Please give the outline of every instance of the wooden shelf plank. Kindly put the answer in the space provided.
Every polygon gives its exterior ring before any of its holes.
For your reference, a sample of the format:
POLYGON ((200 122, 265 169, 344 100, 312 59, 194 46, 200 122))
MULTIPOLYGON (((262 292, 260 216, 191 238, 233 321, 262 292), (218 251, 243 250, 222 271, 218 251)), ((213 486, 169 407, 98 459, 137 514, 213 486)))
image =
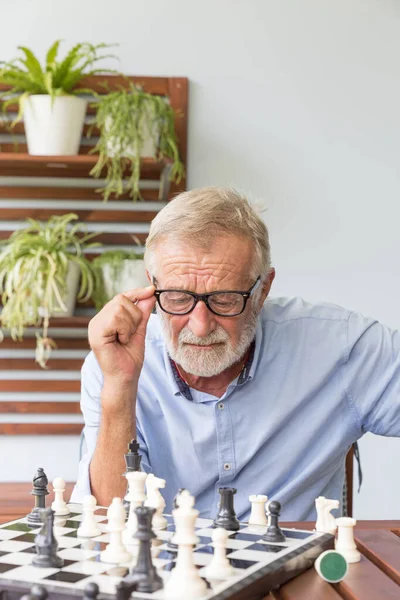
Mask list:
MULTIPOLYGON (((96 155, 86 155, 82 154, 67 156, 38 156, 15 152, 0 152, 0 176, 48 177, 65 177, 86 178, 90 177, 89 173, 96 163, 98 158, 96 155)), ((141 161, 141 179, 158 180, 168 161, 159 161, 149 158, 143 158, 141 161)))
MULTIPOLYGON (((111 233, 105 232, 106 233, 101 233, 94 238, 92 242, 98 242, 105 245, 122 245, 129 246, 136 245, 133 235, 138 239, 141 244, 145 243, 147 237, 147 233, 142 233, 138 232, 134 234, 129 233, 109 232, 111 233)), ((0 240, 7 239, 11 236, 12 232, 7 230, 2 230, 0 222, 0 240)), ((77 232, 78 237, 82 237, 84 234, 80 232, 77 232)))
POLYGON ((81 383, 79 380, 52 380, 48 379, 28 380, 21 379, 3 380, 0 379, 1 391, 4 392, 71 392, 80 393, 81 383))
POLYGON ((0 435, 80 435, 83 428, 83 424, 59 423, 0 423, 0 435))
MULTIPOLYGON (((100 192, 93 188, 71 187, 18 186, 4 186, 0 185, 0 199, 38 199, 61 200, 91 200, 104 201, 100 192)), ((140 189, 143 200, 138 200, 140 203, 148 201, 157 202, 161 202, 158 189, 140 189)), ((108 200, 108 204, 114 201, 126 201, 133 205, 135 204, 126 192, 117 198, 112 194, 108 200)))
MULTIPOLYGON (((91 209, 89 207, 86 209, 72 209, 74 213, 78 216, 80 221, 89 222, 116 223, 114 222, 143 223, 149 223, 157 215, 157 211, 125 211, 111 210, 91 209)), ((53 216, 61 216, 67 213, 67 209, 54 208, 54 203, 49 200, 49 205, 53 205, 46 208, 36 208, 32 207, 20 208, 0 208, 0 216, 2 221, 17 220, 22 220, 28 218, 32 218, 38 220, 45 220, 49 219, 53 216)))
POLYGON ((40 402, 14 401, 10 401, 6 402, 0 401, 0 413, 7 414, 81 414, 80 406, 80 402, 48 402, 44 401, 40 402))
MULTIPOLYGON (((42 367, 36 362, 34 358, 16 358, 0 358, 0 371, 16 371, 16 377, 18 377, 18 371, 23 371, 28 370, 37 371, 42 370, 42 367)), ((77 371, 81 369, 84 361, 83 357, 82 359, 50 359, 47 363, 47 369, 65 371, 77 371)))
MULTIPOLYGON (((56 342, 58 350, 89 350, 90 348, 87 338, 53 338, 56 342)), ((15 341, 8 337, 3 339, 0 345, 0 349, 36 349, 36 338, 25 338, 21 341, 15 341)))

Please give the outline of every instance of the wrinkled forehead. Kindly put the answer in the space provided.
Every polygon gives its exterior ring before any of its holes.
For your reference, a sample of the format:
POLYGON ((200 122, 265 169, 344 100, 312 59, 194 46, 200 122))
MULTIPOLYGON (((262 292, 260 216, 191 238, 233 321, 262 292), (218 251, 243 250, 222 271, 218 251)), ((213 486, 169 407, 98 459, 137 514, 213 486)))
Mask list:
POLYGON ((241 289, 252 284, 250 272, 252 263, 255 259, 253 242, 242 237, 226 234, 222 234, 202 244, 188 240, 170 239, 166 238, 160 242, 154 250, 154 254, 152 262, 151 274, 155 279, 158 286, 167 287, 178 286, 190 289, 201 287, 212 287, 228 289, 241 289))

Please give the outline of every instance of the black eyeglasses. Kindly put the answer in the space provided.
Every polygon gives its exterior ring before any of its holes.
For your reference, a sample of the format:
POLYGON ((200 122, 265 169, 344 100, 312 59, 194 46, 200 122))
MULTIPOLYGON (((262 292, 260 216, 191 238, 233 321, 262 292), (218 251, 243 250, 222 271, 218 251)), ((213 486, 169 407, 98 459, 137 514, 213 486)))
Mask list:
POLYGON ((238 316, 244 311, 248 300, 260 285, 260 276, 256 281, 247 292, 237 291, 217 291, 206 294, 197 294, 193 292, 172 289, 166 290, 155 290, 154 295, 161 309, 165 312, 172 315, 185 315, 191 312, 199 301, 203 301, 211 312, 219 316, 238 316))

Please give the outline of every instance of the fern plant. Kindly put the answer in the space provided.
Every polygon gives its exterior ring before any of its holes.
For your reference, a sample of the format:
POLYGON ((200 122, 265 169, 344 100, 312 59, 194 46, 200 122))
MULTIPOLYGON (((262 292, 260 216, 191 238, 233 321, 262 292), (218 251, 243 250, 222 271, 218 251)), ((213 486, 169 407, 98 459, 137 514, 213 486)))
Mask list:
POLYGON ((57 40, 47 52, 43 68, 38 59, 31 50, 23 46, 17 47, 23 55, 7 62, 0 61, 0 83, 10 86, 9 90, 0 94, 0 99, 4 110, 18 98, 19 108, 18 115, 13 125, 22 118, 24 101, 27 96, 35 94, 43 94, 50 95, 53 99, 57 96, 70 94, 87 93, 93 94, 93 90, 87 89, 76 89, 81 80, 88 76, 115 72, 110 70, 99 69, 95 66, 99 61, 116 56, 102 53, 105 49, 113 46, 105 43, 94 45, 87 43, 79 43, 72 47, 62 60, 57 60, 59 46, 62 40, 57 40))
POLYGON ((90 298, 94 288, 94 275, 91 264, 83 255, 83 249, 100 245, 96 243, 88 243, 97 233, 84 234, 81 238, 77 233, 83 229, 82 224, 72 222, 78 219, 77 215, 69 213, 64 215, 51 217, 46 223, 29 218, 27 228, 13 232, 9 240, 0 242, 4 249, 0 253, 0 290, 3 307, 0 317, 1 326, 8 329, 13 340, 22 340, 24 331, 27 326, 42 327, 42 334, 37 333, 36 361, 44 368, 56 343, 48 336, 49 320, 52 313, 66 311, 63 298, 67 290, 67 275, 70 262, 74 263, 79 267, 81 279, 77 300, 84 302, 90 298))
POLYGON ((90 175, 100 177, 106 168, 105 187, 101 190, 106 201, 112 193, 118 198, 127 188, 133 200, 141 199, 139 186, 141 153, 147 136, 152 139, 156 150, 156 159, 167 159, 171 161, 170 179, 179 183, 184 174, 184 167, 179 155, 178 142, 174 124, 175 114, 173 109, 165 98, 145 92, 138 86, 131 83, 126 87, 121 87, 99 98, 95 105, 96 113, 93 125, 100 129, 100 137, 92 152, 100 156, 90 175), (126 183, 123 176, 127 168, 129 174, 126 183))

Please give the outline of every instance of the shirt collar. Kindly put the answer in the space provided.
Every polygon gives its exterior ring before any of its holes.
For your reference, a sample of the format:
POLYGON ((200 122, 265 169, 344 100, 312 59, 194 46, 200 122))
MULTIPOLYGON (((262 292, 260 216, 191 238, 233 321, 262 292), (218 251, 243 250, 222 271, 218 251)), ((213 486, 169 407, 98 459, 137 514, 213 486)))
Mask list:
MULTIPOLYGON (((253 378, 254 376, 258 361, 262 344, 262 331, 261 318, 259 317, 257 322, 256 333, 255 337, 250 346, 250 350, 248 358, 240 374, 231 385, 237 386, 242 385, 253 378)), ((188 401, 193 401, 193 397, 190 388, 184 380, 180 376, 174 362, 168 354, 165 344, 164 345, 164 360, 169 381, 175 396, 180 395, 184 396, 188 401)), ((205 394, 205 399, 209 399, 209 395, 205 394)))

